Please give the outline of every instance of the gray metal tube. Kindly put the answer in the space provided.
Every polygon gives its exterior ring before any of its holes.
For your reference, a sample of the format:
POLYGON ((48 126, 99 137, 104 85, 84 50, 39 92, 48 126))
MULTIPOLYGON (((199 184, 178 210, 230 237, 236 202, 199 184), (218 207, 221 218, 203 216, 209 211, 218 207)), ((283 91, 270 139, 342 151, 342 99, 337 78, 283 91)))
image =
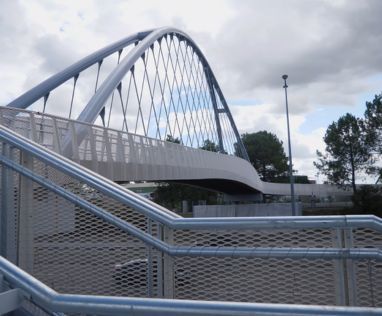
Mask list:
POLYGON ((97 296, 59 294, 47 286, 8 261, 4 258, 0 256, 0 268, 5 278, 13 287, 22 289, 26 294, 25 299, 32 300, 46 309, 57 312, 111 315, 179 315, 252 315, 262 313, 292 315, 381 315, 382 308, 346 307, 307 305, 277 304, 247 303, 204 301, 175 300, 97 296))
POLYGON ((47 79, 30 90, 20 96, 8 104, 9 107, 22 108, 26 108, 39 99, 43 97, 48 93, 71 78, 77 75, 82 71, 110 55, 137 41, 142 39, 153 31, 149 30, 150 31, 139 32, 125 38, 103 48, 82 59, 79 61, 47 79))
POLYGON ((187 256, 220 257, 248 257, 271 258, 295 258, 318 259, 369 259, 382 260, 382 252, 378 249, 354 249, 320 248, 285 248, 239 247, 214 247, 192 246, 176 246, 170 245, 139 229, 125 221, 96 206, 40 176, 7 158, 0 156, 0 160, 2 164, 16 171, 64 198, 86 210, 105 221, 138 238, 147 244, 159 250, 172 256, 187 256))
POLYGON ((147 244, 159 250, 172 256, 187 256, 220 257, 248 257, 271 258, 295 258, 318 259, 369 259, 382 260, 382 252, 378 249, 348 249, 326 248, 287 248, 237 247, 224 247, 176 246, 170 245, 139 229, 104 210, 92 204, 46 179, 2 156, 0 156, 0 160, 2 164, 16 171, 64 198, 88 211, 96 216, 109 223, 138 238, 147 244))

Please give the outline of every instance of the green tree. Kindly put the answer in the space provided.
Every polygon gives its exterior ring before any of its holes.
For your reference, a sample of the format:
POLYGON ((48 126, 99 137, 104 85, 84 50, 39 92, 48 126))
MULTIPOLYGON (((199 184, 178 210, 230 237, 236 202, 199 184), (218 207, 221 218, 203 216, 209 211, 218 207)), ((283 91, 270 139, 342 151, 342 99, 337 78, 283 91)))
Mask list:
MULTIPOLYGON (((368 140, 370 142, 373 153, 377 159, 382 156, 382 93, 379 95, 375 95, 374 99, 370 102, 366 102, 365 120, 365 124, 368 140)), ((369 174, 374 174, 378 177, 377 182, 381 179, 382 173, 382 168, 379 166, 372 166, 367 170, 369 174)), ((378 159, 373 160, 377 161, 378 159)))
POLYGON ((176 144, 181 144, 181 142, 179 138, 177 137, 175 138, 171 135, 167 135, 166 140, 167 142, 178 143, 176 144))
POLYGON ((370 163, 371 154, 370 153, 370 145, 363 120, 358 118, 349 113, 339 118, 338 122, 333 122, 327 129, 324 139, 326 146, 326 153, 324 154, 317 150, 318 161, 314 163, 319 172, 327 176, 329 182, 341 185, 347 184, 351 184, 354 193, 356 193, 356 174, 361 171, 366 170, 370 163))
POLYGON ((217 192, 201 188, 195 187, 190 185, 178 183, 160 183, 156 189, 154 193, 154 201, 159 204, 170 209, 176 209, 180 210, 182 205, 182 201, 187 200, 190 205, 201 200, 206 201, 207 204, 217 204, 218 195, 217 192))
POLYGON ((362 214, 373 214, 382 217, 382 187, 373 185, 362 185, 353 196, 354 207, 357 212, 362 214))
POLYGON ((262 131, 254 133, 247 133, 242 135, 242 140, 248 154, 251 163, 259 174, 260 178, 264 181, 273 181, 280 177, 284 177, 287 175, 288 167, 287 158, 284 151, 282 141, 279 140, 276 135, 265 131, 262 131))
POLYGON ((209 139, 205 139, 203 145, 199 148, 201 149, 214 152, 219 152, 220 150, 219 146, 210 140, 209 139))

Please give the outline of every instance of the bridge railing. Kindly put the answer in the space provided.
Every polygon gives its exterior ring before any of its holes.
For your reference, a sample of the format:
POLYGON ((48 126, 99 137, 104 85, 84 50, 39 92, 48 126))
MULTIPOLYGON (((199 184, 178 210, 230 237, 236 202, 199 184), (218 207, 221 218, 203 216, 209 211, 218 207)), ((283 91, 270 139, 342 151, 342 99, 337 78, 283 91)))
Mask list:
POLYGON ((307 305, 265 304, 255 303, 215 302, 180 300, 172 300, 97 296, 60 294, 53 290, 7 260, 0 256, 0 313, 6 313, 16 311, 26 311, 39 316, 51 315, 58 316, 75 314, 88 315, 126 315, 132 313, 136 315, 212 315, 274 315, 373 315, 382 312, 382 308, 324 306, 326 307, 307 305))
POLYGON ((93 294, 253 302, 336 305, 382 306, 381 260, 381 220, 373 216, 255 218, 184 219, 43 147, 42 147, 2 127, 0 132, 1 148, 1 251, 8 259, 57 291, 78 294, 93 294))
POLYGON ((227 178, 252 185, 260 184, 258 175, 248 162, 235 156, 220 154, 139 135, 68 119, 52 115, 6 107, 0 107, 0 120, 1 124, 11 129, 19 134, 79 163, 104 176, 115 181, 151 180, 153 176, 158 180, 179 179, 181 174, 191 179, 195 177, 192 170, 201 169, 205 177, 213 177, 214 171, 219 170, 227 178), (238 171, 242 170, 244 172, 232 172, 228 166, 234 162, 238 171), (220 159, 215 159, 218 154, 220 159))

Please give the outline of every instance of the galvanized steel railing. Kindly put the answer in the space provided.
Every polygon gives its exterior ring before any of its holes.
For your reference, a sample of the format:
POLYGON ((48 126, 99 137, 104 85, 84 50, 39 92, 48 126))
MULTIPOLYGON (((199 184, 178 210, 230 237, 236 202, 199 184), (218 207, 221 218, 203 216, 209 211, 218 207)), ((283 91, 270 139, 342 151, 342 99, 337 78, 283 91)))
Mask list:
POLYGON ((256 218, 184 219, 155 204, 132 193, 49 150, 29 141, 5 128, 1 128, 0 139, 2 144, 1 195, 2 214, 1 247, 3 255, 36 277, 60 292, 84 294, 99 294, 232 301, 337 305, 382 306, 381 263, 382 224, 379 218, 372 216, 256 218))
POLYGON ((0 294, 0 312, 11 312, 23 307, 23 303, 27 302, 41 309, 45 314, 70 313, 80 313, 84 315, 157 315, 258 315, 340 315, 378 315, 382 313, 382 308, 349 307, 323 306, 301 305, 273 304, 249 303, 221 302, 191 301, 187 300, 174 300, 97 296, 61 294, 53 290, 7 260, 0 256, 0 285, 6 286, 10 289, 0 294))

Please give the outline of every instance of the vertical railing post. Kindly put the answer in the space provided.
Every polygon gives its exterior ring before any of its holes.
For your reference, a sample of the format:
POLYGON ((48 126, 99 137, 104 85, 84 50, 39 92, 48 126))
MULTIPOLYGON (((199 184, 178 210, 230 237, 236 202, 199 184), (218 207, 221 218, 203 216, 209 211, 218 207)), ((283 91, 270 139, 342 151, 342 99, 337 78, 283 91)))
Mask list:
MULTIPOLYGON (((152 247, 149 245, 147 245, 147 256, 148 260, 147 271, 147 297, 153 297, 153 260, 152 247)), ((152 220, 149 218, 147 218, 147 233, 152 236, 152 220)))
MULTIPOLYGON (((175 294, 175 288, 174 262, 174 258, 167 254, 164 254, 164 258, 163 262, 164 266, 163 268, 164 274, 164 298, 169 299, 173 299, 175 294)), ((164 226, 164 241, 169 244, 173 244, 173 231, 170 227, 164 226)))
MULTIPOLYGON (((21 268, 29 272, 33 272, 33 244, 34 240, 33 225, 34 216, 33 211, 34 206, 33 199, 33 181, 23 176, 20 177, 19 196, 19 252, 18 250, 19 265, 21 268)), ((21 164, 30 170, 33 170, 33 157, 29 154, 21 153, 21 164)))
MULTIPOLYGON (((163 256, 163 252, 158 251, 157 266, 157 297, 159 298, 163 298, 164 296, 164 280, 163 282, 164 276, 164 264, 163 260, 164 260, 163 256)), ((157 237, 159 240, 163 240, 163 226, 158 221, 157 226, 157 237)))
POLYGON ((109 137, 108 131, 105 129, 104 128, 103 135, 103 141, 105 146, 106 154, 106 161, 107 177, 112 180, 113 180, 114 176, 114 165, 113 160, 111 138, 112 140, 111 134, 109 137))
MULTIPOLYGON (((15 187, 14 174, 12 170, 2 165, 1 170, 1 199, 0 222, 0 254, 17 265, 18 242, 17 233, 18 228, 17 215, 18 210, 15 203, 16 196, 15 193, 16 188, 15 187)), ((2 154, 3 156, 12 160, 15 149, 3 141, 2 150, 2 154)))
MULTIPOLYGON (((353 306, 357 306, 357 294, 356 273, 355 269, 354 260, 352 259, 346 259, 345 262, 346 275, 346 280, 348 299, 348 304, 346 305, 353 306)), ((351 228, 347 228, 345 229, 344 230, 344 248, 348 249, 353 248, 353 229, 351 228)))
MULTIPOLYGON (((13 185, 11 179, 11 171, 3 165, 1 167, 1 198, 0 221, 0 255, 7 258, 8 253, 7 252, 7 246, 8 232, 9 228, 7 224, 8 224, 8 213, 12 211, 9 201, 10 197, 12 196, 11 189, 13 189, 13 185)), ((2 156, 9 158, 10 154, 10 149, 8 143, 2 143, 2 156)))
POLYGON ((53 148, 56 153, 62 154, 61 145, 61 143, 59 131, 57 124, 57 121, 55 117, 52 117, 53 133, 53 148))
POLYGON ((90 145, 91 156, 91 160, 92 170, 95 172, 99 173, 98 166, 98 162, 99 158, 97 154, 97 146, 96 139, 94 135, 94 131, 95 132, 92 127, 92 126, 89 125, 88 128, 88 133, 90 145))
MULTIPOLYGON (((347 304, 347 298, 346 292, 347 292, 345 284, 345 270, 346 272, 345 266, 346 262, 345 259, 338 259, 334 261, 335 281, 336 301, 336 305, 343 306, 347 304)), ((342 229, 339 228, 335 228, 333 236, 333 247, 341 249, 344 248, 344 238, 342 229)))
POLYGON ((75 124, 73 121, 69 121, 69 131, 68 135, 72 136, 71 137, 72 156, 73 157, 68 157, 78 163, 79 163, 80 159, 79 154, 79 146, 77 137, 77 133, 76 129, 75 124))

